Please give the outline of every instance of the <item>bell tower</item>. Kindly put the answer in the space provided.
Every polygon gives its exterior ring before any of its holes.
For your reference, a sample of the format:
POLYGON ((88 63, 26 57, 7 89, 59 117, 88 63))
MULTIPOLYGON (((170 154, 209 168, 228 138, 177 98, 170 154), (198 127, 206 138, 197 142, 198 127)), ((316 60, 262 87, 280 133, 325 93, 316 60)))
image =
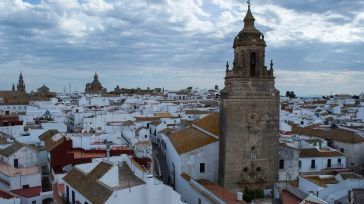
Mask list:
POLYGON ((26 92, 25 88, 25 84, 22 73, 20 73, 18 82, 17 87, 17 91, 22 92, 20 93, 24 93, 26 92))
POLYGON ((278 169, 279 121, 279 92, 275 87, 275 82, 273 74, 273 62, 271 61, 270 68, 265 67, 265 49, 266 45, 263 34, 254 26, 255 19, 251 11, 250 2, 248 2, 248 9, 244 21, 244 27, 235 38, 233 43, 234 55, 234 62, 232 68, 227 64, 226 68, 225 87, 221 92, 220 119, 220 145, 219 168, 219 184, 224 186, 234 192, 242 192, 260 189, 271 189, 278 178, 278 169))

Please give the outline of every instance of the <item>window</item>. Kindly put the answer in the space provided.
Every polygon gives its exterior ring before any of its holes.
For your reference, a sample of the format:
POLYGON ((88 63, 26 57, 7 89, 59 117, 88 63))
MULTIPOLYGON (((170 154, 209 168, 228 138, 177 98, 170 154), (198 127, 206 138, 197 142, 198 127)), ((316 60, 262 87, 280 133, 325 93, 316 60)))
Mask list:
POLYGON ((72 191, 72 204, 75 204, 75 199, 76 201, 75 197, 75 193, 76 192, 72 191))
POLYGON ((331 159, 328 159, 327 162, 327 167, 330 168, 331 166, 331 159))
POLYGON ((68 203, 69 201, 69 186, 66 186, 66 199, 68 203))
POLYGON ((201 204, 202 203, 201 198, 198 198, 198 204, 201 204))
POLYGON ((25 189, 29 188, 29 184, 25 185, 23 185, 22 188, 25 189))
POLYGON ((311 169, 315 169, 316 165, 315 164, 315 160, 311 160, 311 169))
POLYGON ((256 75, 256 53, 252 52, 254 53, 251 53, 250 60, 250 73, 251 77, 255 77, 256 75))
POLYGON ((204 173, 205 171, 205 163, 200 163, 200 173, 204 173))
POLYGON ((340 166, 341 164, 341 158, 337 158, 339 159, 337 161, 340 166))
POLYGON ((14 168, 18 168, 18 159, 14 159, 14 168))
POLYGON ((284 160, 279 160, 279 169, 284 169, 284 160))
POLYGON ((302 167, 302 162, 303 161, 299 160, 298 167, 300 170, 302 167))
POLYGON ((340 148, 340 152, 343 153, 344 153, 344 148, 340 148))
POLYGON ((33 202, 32 200, 32 204, 36 204, 36 200, 34 200, 33 202))

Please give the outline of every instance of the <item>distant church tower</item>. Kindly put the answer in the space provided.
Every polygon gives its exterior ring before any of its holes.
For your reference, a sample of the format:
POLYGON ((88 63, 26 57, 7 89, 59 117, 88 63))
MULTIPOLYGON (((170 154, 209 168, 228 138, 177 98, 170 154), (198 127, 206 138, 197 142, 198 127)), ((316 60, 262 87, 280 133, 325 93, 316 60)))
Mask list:
POLYGON ((26 92, 25 89, 25 83, 24 82, 22 73, 20 73, 19 80, 17 86, 17 91, 24 93, 26 92))
POLYGON ((251 12, 249 3, 248 11, 244 19, 244 27, 235 38, 233 47, 234 49, 234 62, 231 70, 227 63, 226 68, 225 87, 221 92, 220 123, 220 135, 219 184, 226 187, 233 192, 272 188, 274 183, 278 178, 278 169, 279 121, 279 92, 275 87, 275 83, 273 75, 273 65, 272 61, 269 70, 265 65, 265 49, 266 45, 263 34, 255 28, 254 22, 255 20, 251 12))

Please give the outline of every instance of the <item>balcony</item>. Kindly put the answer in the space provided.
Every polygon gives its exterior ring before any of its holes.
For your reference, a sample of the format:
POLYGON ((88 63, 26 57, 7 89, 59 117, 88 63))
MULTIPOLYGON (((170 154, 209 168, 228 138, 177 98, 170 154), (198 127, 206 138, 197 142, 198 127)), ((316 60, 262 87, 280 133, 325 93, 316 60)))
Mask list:
POLYGON ((35 166, 22 168, 15 168, 7 164, 0 162, 0 172, 5 175, 11 177, 17 176, 22 175, 20 176, 32 175, 40 173, 40 168, 39 166, 35 166))

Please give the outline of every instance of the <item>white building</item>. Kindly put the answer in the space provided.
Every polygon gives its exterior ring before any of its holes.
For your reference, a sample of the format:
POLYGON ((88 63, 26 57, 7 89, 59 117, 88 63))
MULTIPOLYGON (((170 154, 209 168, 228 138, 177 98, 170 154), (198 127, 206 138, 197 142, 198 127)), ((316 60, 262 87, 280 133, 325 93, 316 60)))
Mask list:
POLYGON ((111 204, 168 204, 182 204, 179 194, 174 191, 170 186, 165 185, 159 180, 152 176, 153 174, 145 170, 130 158, 125 155, 118 157, 112 157, 107 160, 99 159, 94 159, 92 163, 79 165, 75 166, 64 178, 65 183, 64 188, 64 195, 61 195, 69 202, 74 203, 78 202, 81 203, 96 204, 100 203, 111 204))
POLYGON ((331 149, 327 147, 328 148, 322 148, 320 149, 316 148, 312 148, 300 149, 299 152, 299 165, 298 163, 299 172, 318 172, 322 170, 333 169, 345 169, 346 167, 346 155, 342 153, 339 151, 331 149))
POLYGON ((174 184, 176 191, 180 193, 182 197, 182 200, 190 204, 230 203, 236 202, 236 198, 233 194, 217 184, 218 175, 219 139, 219 129, 218 114, 211 114, 203 118, 196 121, 189 127, 174 132, 166 131, 166 137, 162 139, 165 143, 164 148, 165 148, 167 164, 170 172, 170 181, 174 184), (221 196, 221 192, 226 196, 221 196))
POLYGON ((13 193, 19 196, 22 204, 32 203, 41 203, 43 199, 52 198, 53 196, 51 192, 46 193, 42 193, 41 172, 40 168, 38 164, 38 155, 37 151, 31 147, 16 142, 11 144, 2 145, 2 149, 0 151, 0 189, 9 192, 13 193))
POLYGON ((299 184, 298 188, 304 192, 308 194, 312 194, 325 201, 329 204, 344 203, 349 203, 349 196, 352 191, 356 189, 364 189, 364 179, 360 176, 354 173, 350 172, 343 172, 335 175, 325 175, 323 174, 315 175, 299 176, 299 184))

